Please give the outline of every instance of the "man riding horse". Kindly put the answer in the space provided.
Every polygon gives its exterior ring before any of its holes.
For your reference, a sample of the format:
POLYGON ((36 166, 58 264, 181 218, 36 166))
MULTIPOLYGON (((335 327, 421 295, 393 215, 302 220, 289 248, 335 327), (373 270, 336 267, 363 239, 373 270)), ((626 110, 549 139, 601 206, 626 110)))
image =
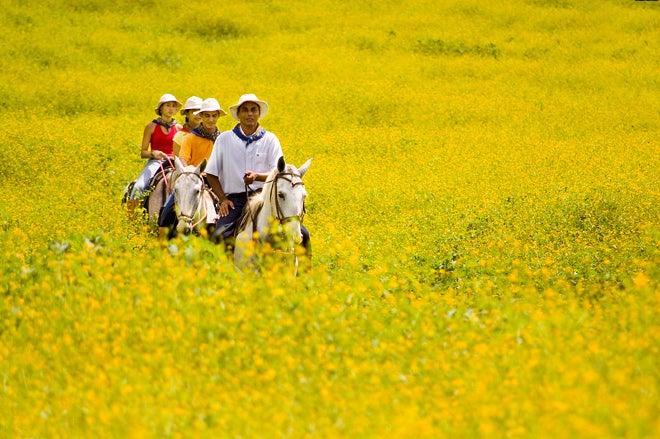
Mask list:
MULTIPOLYGON (((213 237, 216 242, 222 241, 227 249, 233 249, 236 224, 246 206, 249 196, 261 190, 271 170, 277 167, 279 158, 283 156, 281 145, 275 134, 262 128, 259 123, 260 118, 265 117, 268 112, 268 104, 253 94, 243 94, 237 103, 229 108, 232 117, 239 122, 232 130, 221 133, 215 141, 213 151, 205 171, 211 188, 220 200, 218 211, 219 217, 213 237)), ((309 232, 301 225, 302 244, 309 256, 310 248, 309 232)))

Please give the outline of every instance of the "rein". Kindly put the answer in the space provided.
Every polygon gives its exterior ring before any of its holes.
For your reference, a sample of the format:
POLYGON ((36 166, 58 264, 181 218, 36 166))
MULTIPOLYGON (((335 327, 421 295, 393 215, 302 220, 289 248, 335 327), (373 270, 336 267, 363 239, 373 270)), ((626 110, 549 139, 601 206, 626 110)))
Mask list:
MULTIPOLYGON (((170 185, 166 176, 165 168, 163 166, 163 160, 161 160, 160 162, 159 160, 159 165, 162 178, 164 180, 166 188, 168 195, 172 191, 170 187, 170 185)), ((169 169, 174 169, 174 165, 168 155, 166 160, 169 164, 169 169)))

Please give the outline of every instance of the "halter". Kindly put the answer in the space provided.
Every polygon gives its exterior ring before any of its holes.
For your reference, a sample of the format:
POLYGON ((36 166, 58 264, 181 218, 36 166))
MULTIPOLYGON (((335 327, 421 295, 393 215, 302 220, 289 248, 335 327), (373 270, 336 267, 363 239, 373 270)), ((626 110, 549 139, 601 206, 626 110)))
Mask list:
POLYGON ((277 189, 277 180, 282 179, 287 181, 292 184, 292 188, 300 185, 304 187, 302 177, 298 174, 287 172, 283 172, 275 175, 275 177, 271 180, 266 181, 265 183, 272 183, 270 197, 275 199, 276 215, 276 219, 283 225, 289 222, 296 221, 302 224, 305 212, 305 207, 304 202, 301 214, 284 217, 279 202, 279 198, 276 193, 277 189), (294 183, 293 178, 297 178, 301 180, 294 183), (290 179, 286 176, 292 177, 290 179))
POLYGON ((187 171, 176 174, 172 182, 172 190, 173 190, 177 179, 183 175, 194 175, 200 180, 202 184, 202 188, 199 192, 196 201, 197 208, 192 212, 191 216, 186 215, 182 213, 177 216, 192 225, 189 228, 193 229, 198 225, 205 219, 206 215, 201 215, 199 220, 194 224, 192 224, 193 220, 195 214, 199 208, 203 195, 206 190, 204 180, 200 173, 187 171))

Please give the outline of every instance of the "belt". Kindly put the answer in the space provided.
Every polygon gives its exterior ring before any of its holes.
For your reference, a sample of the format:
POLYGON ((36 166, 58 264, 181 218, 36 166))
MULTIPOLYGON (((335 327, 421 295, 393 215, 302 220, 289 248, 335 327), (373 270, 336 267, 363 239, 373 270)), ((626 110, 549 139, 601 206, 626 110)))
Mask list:
MULTIPOLYGON (((246 193, 245 191, 242 192, 226 194, 227 197, 232 197, 236 198, 241 197, 245 197, 246 193)), ((261 192, 263 188, 259 188, 255 190, 248 190, 246 195, 250 196, 261 192)))

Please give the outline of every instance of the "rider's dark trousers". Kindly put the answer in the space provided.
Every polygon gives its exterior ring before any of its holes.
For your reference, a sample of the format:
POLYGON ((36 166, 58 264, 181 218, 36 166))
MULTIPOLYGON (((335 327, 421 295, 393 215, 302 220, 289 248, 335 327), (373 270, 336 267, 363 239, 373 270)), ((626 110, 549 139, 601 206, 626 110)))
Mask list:
MULTIPOLYGON (((246 193, 235 193, 233 194, 228 194, 227 197, 234 205, 234 209, 230 209, 227 216, 219 218, 216 223, 216 230, 213 237, 217 240, 225 240, 234 236, 237 223, 240 218, 247 203, 248 197, 246 193)), ((301 244, 309 253, 311 250, 310 236, 308 230, 301 224, 302 243, 301 244)))
POLYGON ((158 220, 158 225, 161 227, 167 227, 175 225, 176 221, 176 215, 174 209, 174 196, 171 192, 167 197, 165 203, 161 209, 158 220))

